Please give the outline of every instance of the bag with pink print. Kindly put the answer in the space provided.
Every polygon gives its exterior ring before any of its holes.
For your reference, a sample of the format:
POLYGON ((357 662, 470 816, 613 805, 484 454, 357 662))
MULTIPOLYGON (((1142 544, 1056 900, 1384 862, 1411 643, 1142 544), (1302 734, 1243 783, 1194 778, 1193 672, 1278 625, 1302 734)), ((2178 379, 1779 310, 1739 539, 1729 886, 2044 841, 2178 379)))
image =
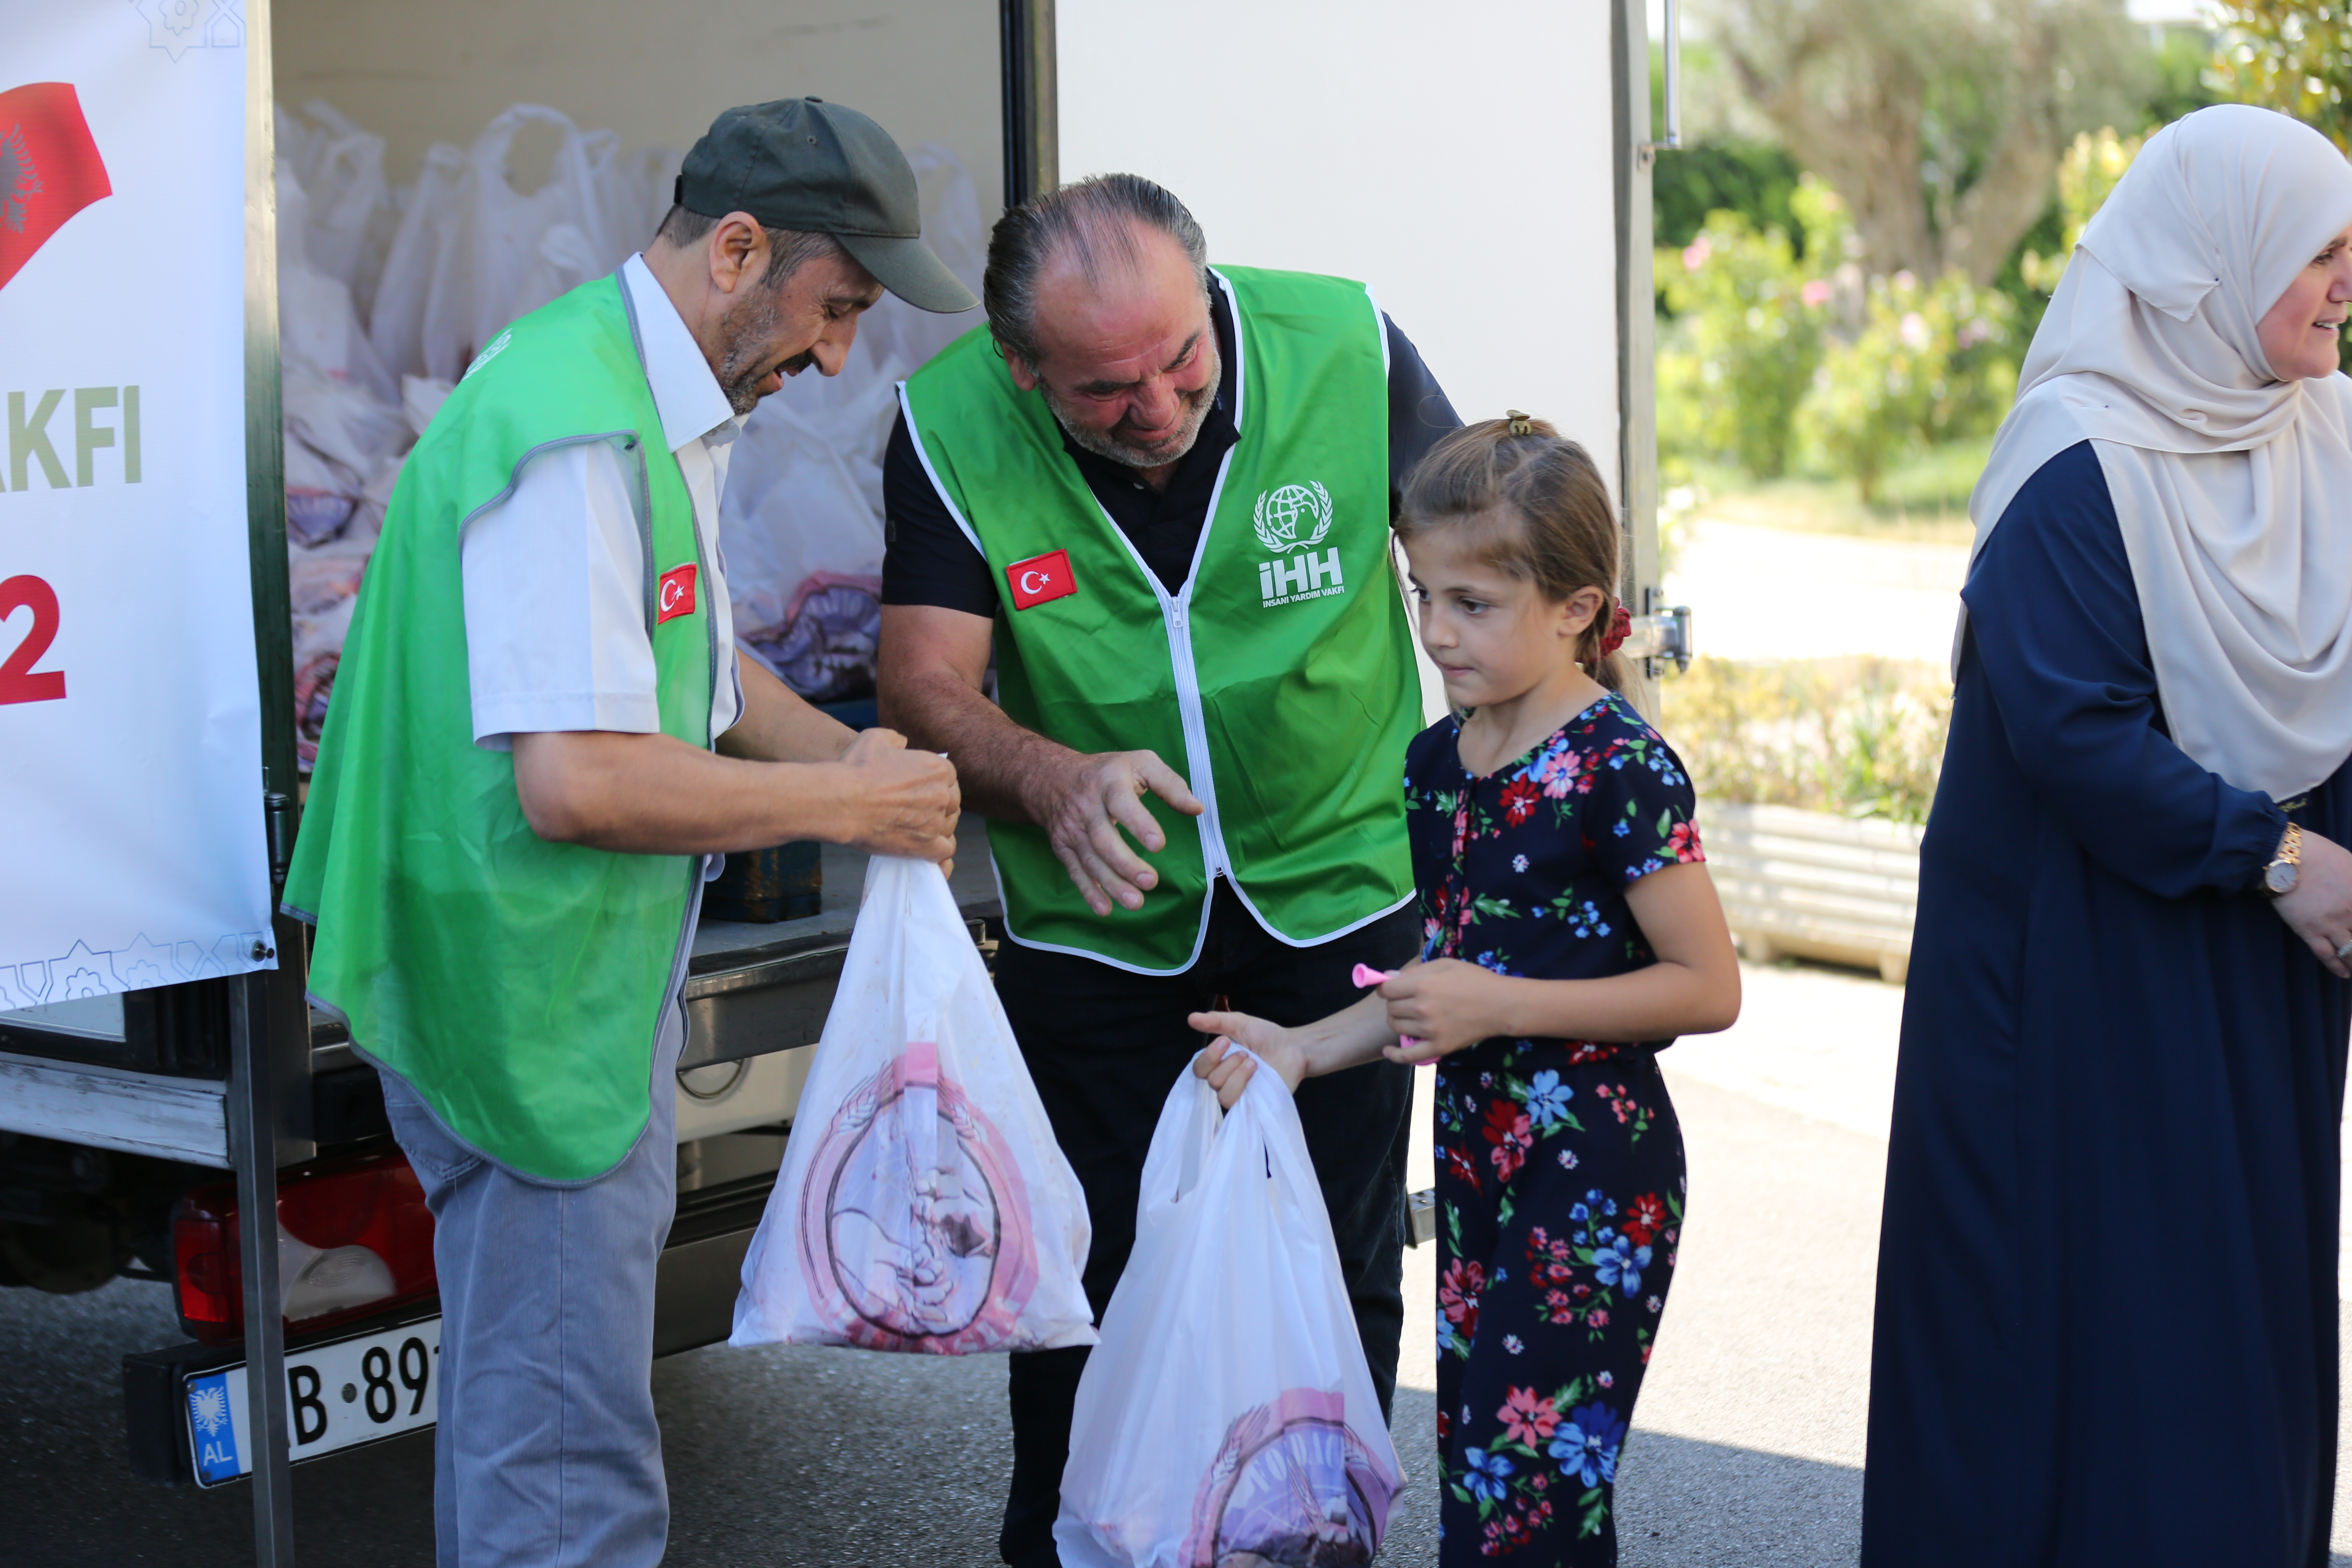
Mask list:
POLYGON ((1328 1220, 1293 1100, 1274 1071, 1258 1070, 1232 1110, 1220 1116, 1215 1091, 1190 1071, 1181 1074, 1165 1103, 1144 1166, 1135 1247, 1108 1309, 1078 1389, 1055 1538, 1066 1568, 1223 1568, 1247 1563, 1349 1568, 1373 1561, 1404 1479, 1382 1416, 1343 1286, 1328 1220))
POLYGON ((984 966, 938 868, 925 861, 873 859, 834 1002, 796 1110, 782 1167, 744 1262, 730 1343, 824 1343, 919 1353, 960 1354, 1093 1344, 1096 1337, 1081 1277, 1091 1232, 1082 1191, 1057 1144, 984 966))

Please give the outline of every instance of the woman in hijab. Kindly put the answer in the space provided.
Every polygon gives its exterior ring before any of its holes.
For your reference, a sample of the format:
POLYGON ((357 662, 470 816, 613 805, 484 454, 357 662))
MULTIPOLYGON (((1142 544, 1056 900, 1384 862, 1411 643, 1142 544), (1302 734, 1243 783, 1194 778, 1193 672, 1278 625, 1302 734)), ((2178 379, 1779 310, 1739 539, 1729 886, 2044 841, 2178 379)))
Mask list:
POLYGON ((2352 383, 2336 374, 2338 331, 2352 297, 2352 169, 2323 137, 2277 113, 2236 105, 2202 110, 2154 135, 2086 231, 2039 331, 1971 509, 1979 533, 1964 598, 1950 742, 1923 851, 1920 902, 1899 1059, 1879 1266, 1862 1562, 1866 1568, 2181 1563, 2321 1568, 2327 1563, 2337 1415, 2338 1132, 2352 997, 2352 383))

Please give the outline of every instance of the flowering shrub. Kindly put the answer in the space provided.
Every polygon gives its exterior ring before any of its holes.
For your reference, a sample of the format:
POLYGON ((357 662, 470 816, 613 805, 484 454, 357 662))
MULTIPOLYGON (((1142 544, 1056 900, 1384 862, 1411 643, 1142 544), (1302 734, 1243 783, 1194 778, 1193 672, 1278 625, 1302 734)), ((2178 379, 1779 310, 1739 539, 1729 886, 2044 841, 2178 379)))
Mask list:
MULTIPOLYGON (((1759 479, 1787 473, 1799 457, 1856 482, 1865 501, 1875 500, 1879 476, 1916 447, 1982 432, 1997 423, 2014 389, 2013 303, 1997 289, 1973 288, 1957 272, 1929 286, 1906 271, 1886 279, 1864 275, 1845 207, 1832 189, 1807 174, 1790 200, 1801 231, 1801 248, 1778 226, 1758 230, 1738 214, 1714 213, 1688 247, 1658 251, 1654 267, 1661 297, 1672 318, 1661 332, 1656 368, 1661 467, 1669 482, 1686 480, 1700 461, 1731 465, 1759 479)), ((2085 153, 2091 174, 2107 166, 2085 153)))
POLYGON ((1757 477, 1777 477, 1788 468, 1792 426, 1820 357, 1832 286, 1822 271, 1843 254, 1846 231, 1835 195, 1808 174, 1790 202, 1804 227, 1802 261, 1790 236, 1776 226, 1759 230, 1738 213, 1714 212, 1689 247, 1658 251, 1654 268, 1660 293, 1674 319, 1662 339, 1656 360, 1662 458, 1685 472, 1693 459, 1731 463, 1757 477))
POLYGON ((1974 288, 1956 270, 1929 287, 1906 271, 1868 281, 1862 328, 1847 339, 1830 339, 1801 413, 1800 434, 1818 449, 1834 471, 1855 481, 1864 502, 1875 500, 1878 479, 1888 466, 1918 447, 1981 433, 1998 423, 2014 394, 2016 373, 2009 348, 2014 305, 1998 290, 1974 288))

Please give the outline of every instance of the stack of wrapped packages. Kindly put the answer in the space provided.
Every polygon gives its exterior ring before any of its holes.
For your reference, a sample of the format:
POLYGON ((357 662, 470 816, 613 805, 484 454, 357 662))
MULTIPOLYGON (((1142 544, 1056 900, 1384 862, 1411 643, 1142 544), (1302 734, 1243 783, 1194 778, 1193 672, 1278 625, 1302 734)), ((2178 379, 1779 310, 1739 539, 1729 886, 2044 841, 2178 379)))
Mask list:
MULTIPOLYGON (((414 186, 391 187, 383 172, 384 143, 320 102, 278 115, 280 337, 284 380, 285 468, 299 754, 306 774, 317 750, 359 582, 383 521, 401 462, 477 351, 509 321, 616 266, 647 244, 667 206, 680 154, 654 149, 625 154, 613 132, 581 131, 553 109, 519 104, 498 116, 468 149, 434 145, 414 186), (536 125, 557 140, 548 179, 534 194, 517 192, 509 171, 517 134, 536 125)), ((862 321, 858 342, 840 377, 800 376, 751 416, 733 458, 721 521, 738 640, 796 690, 818 702, 871 695, 882 550, 881 462, 895 409, 894 386, 971 322, 927 315, 890 297, 862 321)), ((928 145, 912 153, 932 247, 976 291, 985 244, 975 189, 950 153, 928 145)))

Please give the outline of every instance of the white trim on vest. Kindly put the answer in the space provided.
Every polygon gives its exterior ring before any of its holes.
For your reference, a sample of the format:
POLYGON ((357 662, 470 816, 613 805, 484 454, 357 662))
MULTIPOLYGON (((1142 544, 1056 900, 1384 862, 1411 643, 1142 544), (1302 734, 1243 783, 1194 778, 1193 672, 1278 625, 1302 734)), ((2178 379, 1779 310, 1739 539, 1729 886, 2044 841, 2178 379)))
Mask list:
POLYGON ((934 468, 926 449, 908 394, 907 382, 902 380, 896 384, 896 393, 901 414, 907 424, 912 447, 936 494, 950 518, 985 563, 988 553, 976 532, 966 520, 934 468))

